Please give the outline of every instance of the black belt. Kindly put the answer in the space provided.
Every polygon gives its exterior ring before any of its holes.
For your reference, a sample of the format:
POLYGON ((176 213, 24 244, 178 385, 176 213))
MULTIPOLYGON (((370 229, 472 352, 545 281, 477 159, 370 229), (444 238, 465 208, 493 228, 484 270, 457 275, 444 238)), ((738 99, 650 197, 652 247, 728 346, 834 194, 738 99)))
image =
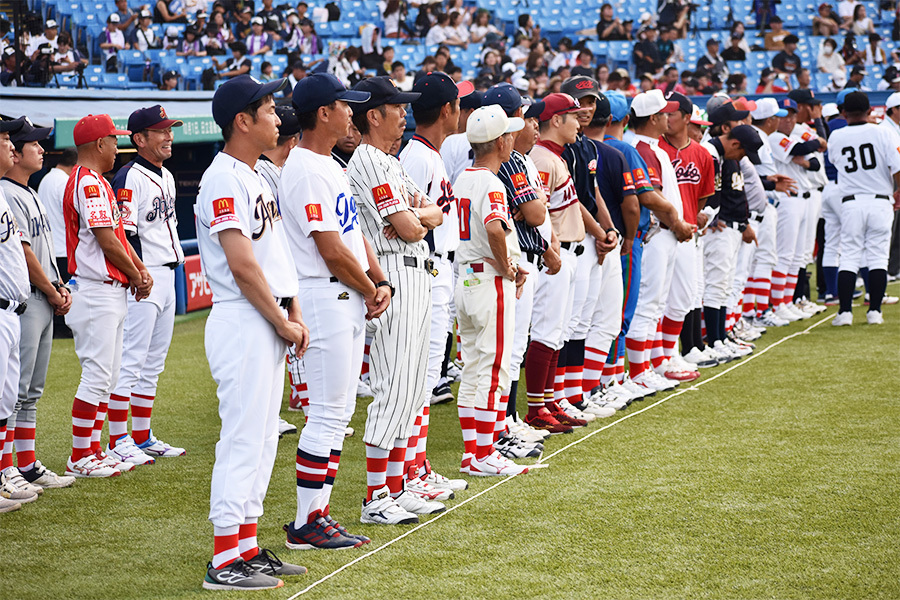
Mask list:
POLYGON ((176 261, 175 262, 165 263, 161 266, 174 270, 182 263, 176 261))
POLYGON ((817 191, 822 192, 824 191, 824 187, 826 186, 822 186, 817 188, 817 191))
POLYGON ((743 232, 746 228, 747 223, 743 222, 731 221, 725 220, 720 221, 727 227, 743 232))
MULTIPOLYGON (((446 257, 449 262, 454 262, 455 258, 455 251, 450 251, 446 253, 446 257)), ((444 254, 440 253, 434 253, 434 257, 435 256, 439 258, 444 258, 444 254)))
MULTIPOLYGON (((23 302, 18 304, 13 312, 17 315, 21 315, 26 311, 27 303, 23 302)), ((6 310, 14 303, 5 299, 0 299, 0 310, 6 310)))
POLYGON ((579 242, 563 242, 559 245, 563 248, 568 250, 573 249, 576 256, 580 256, 584 251, 584 246, 579 242))
POLYGON ((543 261, 542 254, 526 251, 525 254, 527 261, 531 263, 536 265, 540 271, 543 267, 543 261))
POLYGON ((31 285, 31 292, 39 297, 45 296, 45 295, 37 286, 33 285, 31 285))
POLYGON ((811 197, 811 193, 807 191, 802 194, 789 194, 790 197, 803 197, 801 198, 807 199, 811 197))
MULTIPOLYGON (((889 196, 880 194, 876 194, 874 195, 876 199, 888 200, 888 202, 891 198, 889 196)), ((851 201, 856 199, 854 195, 850 195, 842 198, 842 203, 845 202, 851 201)))
POLYGON ((403 262, 405 266, 417 268, 415 267, 421 267, 420 266, 430 273, 433 269, 434 263, 432 259, 428 258, 421 258, 410 256, 403 256, 403 262))
POLYGON ((289 308, 290 304, 294 297, 290 297, 280 298, 276 297, 275 299, 277 304, 282 308, 285 309, 289 308))
POLYGON ((760 214, 753 217, 754 220, 758 222, 762 222, 764 218, 764 215, 760 214))

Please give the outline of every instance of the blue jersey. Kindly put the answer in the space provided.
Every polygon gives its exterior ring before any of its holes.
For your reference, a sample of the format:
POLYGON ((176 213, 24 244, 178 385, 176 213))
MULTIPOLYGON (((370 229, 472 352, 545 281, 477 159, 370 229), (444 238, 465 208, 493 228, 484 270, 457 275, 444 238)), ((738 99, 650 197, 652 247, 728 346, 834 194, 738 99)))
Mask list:
MULTIPOLYGON (((603 141, 613 148, 622 152, 631 171, 631 177, 634 188, 634 193, 638 195, 654 189, 650 182, 650 176, 645 162, 634 147, 626 143, 606 134, 603 141)), ((650 210, 641 205, 640 210, 640 216, 637 234, 646 233, 650 225, 650 210)))

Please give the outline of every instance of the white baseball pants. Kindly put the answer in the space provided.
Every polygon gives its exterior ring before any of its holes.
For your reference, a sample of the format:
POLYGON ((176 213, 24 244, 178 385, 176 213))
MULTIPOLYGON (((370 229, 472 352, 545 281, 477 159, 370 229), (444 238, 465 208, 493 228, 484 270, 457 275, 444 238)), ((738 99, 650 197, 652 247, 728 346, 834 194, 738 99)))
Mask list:
POLYGON ((721 231, 707 230, 704 248, 704 276, 705 284, 703 298, 703 306, 712 307, 723 307, 728 306, 731 289, 737 262, 738 249, 741 243, 741 232, 731 227, 727 227, 721 231))
POLYGON ((535 291, 539 281, 543 275, 537 267, 537 256, 533 262, 527 261, 527 255, 523 254, 520 268, 529 272, 522 288, 521 296, 515 302, 516 307, 514 321, 515 328, 510 363, 510 377, 512 381, 518 381, 520 377, 520 371, 527 347, 531 325, 535 291))
POLYGON ((574 283, 577 260, 574 250, 562 248, 561 253, 562 268, 555 274, 542 273, 535 290, 532 318, 531 339, 541 343, 553 350, 560 350, 565 340, 564 335, 572 315, 574 299, 574 283))
POLYGON ((576 266, 574 282, 573 303, 572 313, 564 337, 564 342, 573 339, 585 339, 587 335, 591 324, 591 320, 599 297, 602 277, 601 266, 598 261, 598 254, 596 250, 596 241, 594 237, 586 233, 582 243, 584 250, 582 254, 576 257, 576 266))
POLYGON ((804 228, 801 232, 804 240, 803 245, 803 252, 801 260, 801 268, 813 262, 813 256, 815 248, 816 232, 818 223, 822 209, 822 192, 813 188, 810 192, 810 197, 807 201, 804 228))
POLYGON ((777 239, 776 234, 778 218, 778 210, 773 204, 767 204, 762 222, 751 222, 756 232, 758 245, 753 245, 753 253, 750 272, 754 278, 770 279, 777 262, 777 239))
POLYGON ((694 306, 694 294, 697 278, 697 255, 699 251, 695 237, 685 242, 678 243, 674 251, 675 257, 671 284, 664 308, 664 315, 675 321, 683 322, 685 317, 694 306))
POLYGON ((776 232, 777 263, 775 271, 786 274, 796 274, 804 264, 802 261, 805 243, 805 223, 808 199, 801 196, 792 197, 785 194, 779 194, 778 217, 776 232))
POLYGON ((596 303, 589 319, 589 326, 586 339, 586 346, 606 352, 621 330, 622 324, 622 309, 624 298, 624 289, 622 283, 622 262, 620 253, 621 243, 617 248, 609 253, 600 267, 599 289, 596 303))
POLYGON ((836 182, 829 181, 823 192, 822 214, 825 221, 825 246, 822 258, 823 267, 837 267, 839 263, 841 242, 841 228, 842 194, 836 182))
POLYGON ((20 336, 20 318, 12 310, 0 310, 0 420, 7 419, 11 416, 16 406, 20 372, 19 354, 20 336))
POLYGON ((840 271, 850 271, 855 273, 862 267, 867 267, 871 270, 887 269, 893 216, 892 200, 875 198, 874 194, 868 195, 855 194, 855 200, 843 202, 841 213, 840 271))
POLYGON ((641 260, 641 278, 638 299, 627 337, 636 340, 647 340, 655 335, 658 320, 661 318, 671 286, 678 242, 673 233, 667 229, 662 229, 651 237, 644 245, 641 260))
POLYGON ((432 280, 431 288, 432 292, 431 326, 429 344, 426 388, 429 392, 437 386, 445 353, 448 333, 451 329, 452 324, 450 300, 454 293, 453 264, 445 257, 440 258, 432 254, 432 257, 437 274, 432 280))
POLYGON ((18 388, 18 399, 12 420, 16 423, 36 423, 36 404, 43 394, 52 349, 54 309, 41 291, 32 291, 27 303, 27 310, 20 317, 21 337, 19 351, 20 374, 18 388))

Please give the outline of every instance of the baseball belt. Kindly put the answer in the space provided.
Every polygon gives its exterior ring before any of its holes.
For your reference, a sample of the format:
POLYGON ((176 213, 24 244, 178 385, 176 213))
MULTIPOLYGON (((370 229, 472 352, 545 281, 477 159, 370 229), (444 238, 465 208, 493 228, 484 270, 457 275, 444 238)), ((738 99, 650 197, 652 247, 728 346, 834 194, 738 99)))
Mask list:
POLYGON ((807 199, 811 197, 811 193, 807 191, 801 194, 788 194, 789 196, 794 198, 799 197, 803 197, 801 198, 807 199))
MULTIPOLYGON (((890 201, 891 198, 889 196, 881 194, 873 194, 876 199, 886 200, 890 201)), ((850 195, 842 198, 842 203, 845 202, 851 201, 856 199, 856 195, 850 195)))
POLYGON ((294 297, 287 297, 281 298, 275 297, 276 302, 281 308, 285 309, 289 308, 290 304, 294 297))
POLYGON ((27 307, 27 303, 25 302, 17 303, 19 302, 14 302, 4 299, 0 299, 0 310, 9 310, 13 305, 12 311, 17 315, 21 315, 25 312, 27 307))
POLYGON ((543 268, 543 261, 542 254, 526 251, 524 254, 527 262, 535 266, 540 270, 544 269, 543 268))
POLYGON ((455 251, 450 251, 446 253, 446 255, 443 253, 434 253, 434 256, 438 258, 443 259, 445 255, 447 257, 446 258, 449 262, 453 263, 455 260, 455 251))
POLYGON ((563 248, 568 250, 572 250, 576 256, 580 256, 584 251, 584 246, 579 242, 563 242, 559 245, 563 248))

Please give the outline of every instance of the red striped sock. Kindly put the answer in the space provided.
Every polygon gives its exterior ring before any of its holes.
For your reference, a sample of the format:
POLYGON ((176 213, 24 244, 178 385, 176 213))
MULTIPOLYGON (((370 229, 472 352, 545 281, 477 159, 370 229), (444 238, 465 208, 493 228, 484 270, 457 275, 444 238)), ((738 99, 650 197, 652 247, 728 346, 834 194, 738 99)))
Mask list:
POLYGON ((342 449, 332 449, 329 456, 328 467, 327 473, 325 479, 325 486, 333 486, 335 481, 336 475, 339 466, 342 449))
POLYGON ((601 376, 601 381, 604 386, 611 384, 616 377, 616 365, 614 361, 611 365, 608 363, 604 364, 603 370, 601 376))
POLYGON ((421 426, 416 449, 415 463, 419 474, 425 474, 425 461, 427 457, 427 445, 430 417, 430 407, 427 403, 423 408, 421 415, 421 426))
POLYGON ((742 316, 751 317, 755 315, 755 301, 757 280, 753 277, 749 278, 743 292, 742 299, 742 304, 741 308, 742 316))
POLYGON ((760 315, 769 309, 769 301, 771 286, 771 280, 768 278, 757 278, 755 302, 756 302, 757 315, 760 315))
POLYGON ((625 357, 621 356, 617 358, 615 373, 615 377, 619 384, 620 383, 624 382, 625 372, 625 357))
POLYGON ((126 436, 128 432, 128 421, 129 397, 111 394, 109 400, 108 409, 109 431, 109 443, 110 447, 115 447, 117 441, 121 438, 126 436))
POLYGON ((626 337, 626 352, 628 356, 629 366, 629 375, 632 379, 640 375, 648 368, 648 364, 645 360, 647 341, 626 337))
POLYGON ((582 380, 582 392, 589 393, 595 388, 600 385, 600 379, 603 374, 608 353, 586 346, 585 351, 585 359, 582 380))
POLYGON ((584 366, 583 365, 570 365, 566 367, 565 382, 565 398, 571 403, 578 403, 582 401, 582 386, 584 366))
POLYGON ((0 447, 2 447, 2 454, 0 454, 0 471, 13 466, 13 449, 15 434, 15 426, 10 427, 8 424, 3 429, 3 434, 0 438, 0 447))
POLYGON ((132 433, 132 437, 136 444, 141 444, 149 440, 151 427, 150 422, 155 398, 154 396, 142 395, 133 393, 131 397, 132 433))
POLYGON ((397 439, 394 448, 390 451, 387 464, 386 475, 386 483, 390 491, 391 496, 395 497, 402 493, 403 489, 403 481, 406 474, 404 470, 405 458, 406 450, 409 439, 397 439))
POLYGON ((786 282, 784 294, 784 303, 792 303, 798 279, 798 274, 796 273, 786 275, 786 282))
POLYGON ((73 403, 72 413, 73 433, 73 441, 71 459, 73 463, 91 453, 91 438, 98 410, 97 406, 88 403, 81 400, 76 397, 73 403))
POLYGON ((366 337, 364 349, 364 353, 363 360, 361 368, 361 379, 365 380, 369 377, 370 367, 370 349, 372 338, 366 337))
POLYGON ((25 472, 30 471, 33 467, 36 459, 35 452, 35 423, 21 422, 17 422, 15 430, 14 438, 17 466, 20 471, 25 472))
POLYGON ((483 459, 490 455, 493 451, 493 437, 497 414, 495 410, 475 408, 475 420, 476 436, 475 459, 483 459))
POLYGON ((660 366, 665 358, 665 355, 663 347, 662 328, 662 320, 657 322, 657 327, 649 353, 650 365, 654 368, 660 366))
POLYGON ((663 331, 661 331, 663 348, 666 358, 671 358, 674 356, 676 347, 682 330, 683 321, 674 320, 667 317, 663 317, 661 326, 663 331))
POLYGON ((90 443, 91 452, 95 454, 102 451, 101 444, 101 437, 104 423, 106 418, 108 403, 107 401, 101 401, 97 408, 97 411, 91 436, 91 445, 90 443))
POLYGON ((386 474, 389 455, 389 451, 367 443, 366 446, 366 470, 367 490, 366 501, 372 500, 373 493, 386 485, 386 474))
POLYGON ((456 339, 456 360, 462 363, 461 348, 461 340, 457 326, 456 339))
POLYGON ((496 411, 495 427, 494 430, 493 440, 495 443, 506 430, 506 424, 505 420, 509 397, 508 393, 500 396, 499 404, 496 411))
POLYGON ((458 413, 461 428, 465 454, 474 454, 476 449, 476 437, 475 408, 458 406, 458 413))
POLYGON ((786 276, 784 273, 773 271, 771 278, 771 290, 770 294, 772 307, 777 309, 784 301, 786 280, 786 276))
POLYGON ((239 526, 227 527, 220 527, 214 526, 214 554, 211 562, 214 569, 220 569, 232 563, 240 557, 239 544, 239 526))
POLYGON ((239 535, 238 550, 243 560, 247 561, 253 558, 259 553, 259 549, 257 539, 257 519, 249 519, 243 524, 239 526, 239 535))
POLYGON ((422 414, 421 410, 415 419, 412 434, 408 440, 404 457, 404 464, 403 471, 404 475, 408 473, 410 468, 414 468, 416 461, 416 457, 418 445, 418 438, 421 432, 422 414))

